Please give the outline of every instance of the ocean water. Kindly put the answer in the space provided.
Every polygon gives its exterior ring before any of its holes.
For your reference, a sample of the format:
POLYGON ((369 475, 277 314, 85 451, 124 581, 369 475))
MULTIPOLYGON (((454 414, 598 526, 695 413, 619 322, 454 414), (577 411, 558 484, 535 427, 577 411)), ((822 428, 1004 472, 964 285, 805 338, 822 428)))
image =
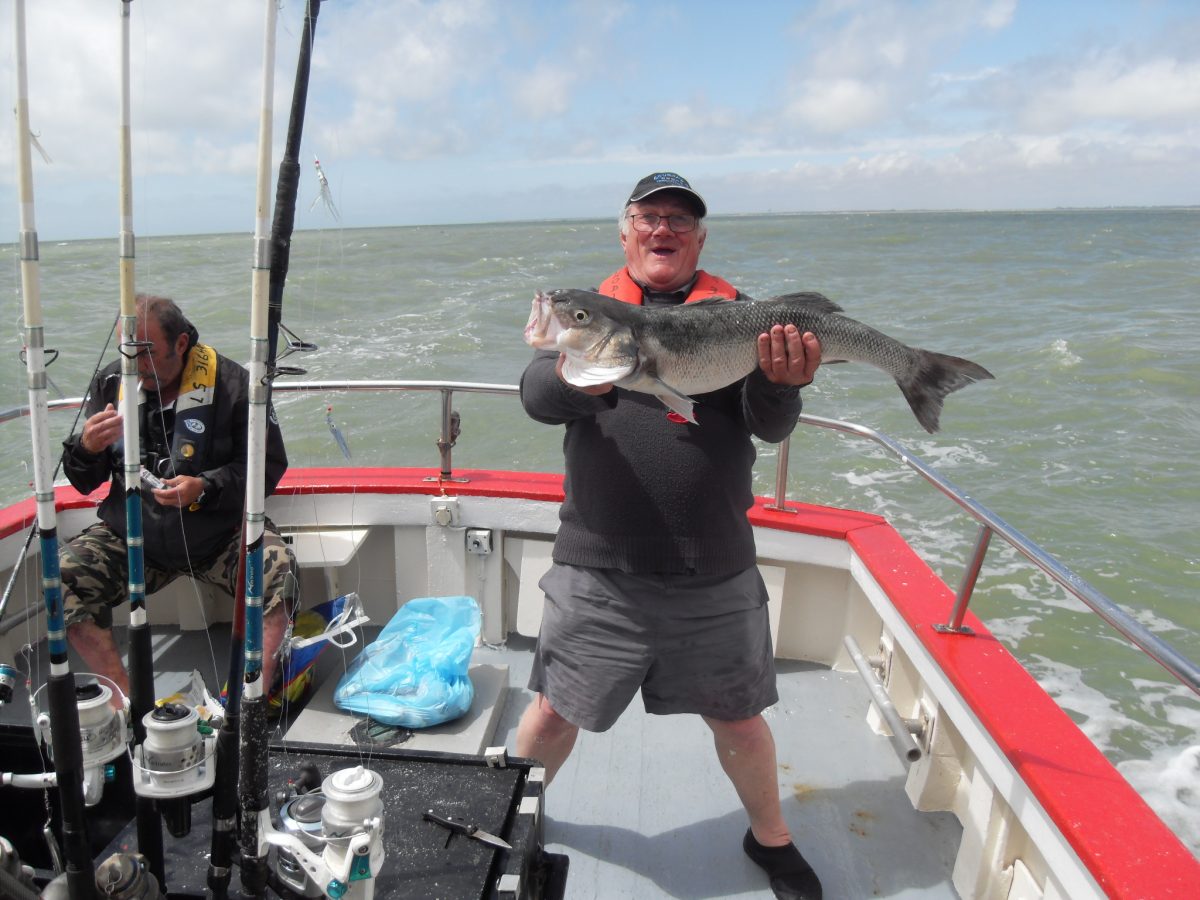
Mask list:
MULTIPOLYGON (((972 358, 997 376, 949 397, 937 436, 921 430, 890 378, 866 366, 828 366, 805 392, 806 413, 859 422, 889 433, 1190 657, 1200 659, 1200 412, 1200 209, 897 213, 722 217, 711 219, 703 264, 758 298, 801 289, 821 291, 860 319, 908 343, 972 358)), ((615 221, 558 221, 296 233, 283 324, 320 350, 288 360, 307 369, 306 379, 446 379, 515 384, 530 353, 520 335, 538 288, 592 286, 621 263, 615 221)), ((1136 651, 1080 603, 1062 593, 1044 601, 1046 579, 995 540, 971 605, 1189 845, 1200 854, 1200 699, 1136 651)), ((871 445, 819 429, 802 428, 792 437, 789 498, 865 509, 885 515, 951 585, 957 584, 975 540, 976 526, 941 495, 871 445)), ((279 395, 277 402, 293 465, 337 465, 343 458, 325 422, 330 410, 360 465, 437 464, 438 401, 433 396, 279 395)), ((247 234, 138 239, 137 288, 177 298, 207 341, 238 360, 248 356, 251 237, 247 234)), ((42 243, 40 273, 48 345, 60 353, 50 368, 53 396, 80 396, 95 365, 116 355, 108 341, 118 306, 116 241, 42 243)), ((464 426, 453 456, 456 466, 558 469, 561 431, 529 422, 512 398, 458 396, 464 426)), ((0 331, 0 406, 24 404, 20 285, 15 249, 0 247, 9 286, 0 331)), ((0 427, 0 501, 28 497, 31 468, 27 419, 0 427)), ((763 445, 756 474, 758 492, 773 493, 775 449, 763 445)), ((54 441, 71 431, 73 413, 53 415, 54 441)))

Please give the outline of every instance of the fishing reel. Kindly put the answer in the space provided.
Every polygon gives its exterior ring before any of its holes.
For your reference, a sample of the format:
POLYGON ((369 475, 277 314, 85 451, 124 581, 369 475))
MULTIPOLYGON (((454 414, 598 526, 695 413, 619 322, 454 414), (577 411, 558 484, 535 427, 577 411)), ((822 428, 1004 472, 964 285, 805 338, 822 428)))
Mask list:
POLYGON ((97 888, 103 897, 118 900, 162 900, 164 896, 154 875, 149 871, 144 857, 139 854, 114 853, 97 867, 95 879, 97 888))
POLYGON ((382 775, 359 766, 336 771, 316 789, 283 798, 279 808, 279 828, 275 827, 265 815, 260 820, 260 845, 270 845, 270 864, 280 882, 298 895, 311 898, 326 897, 336 900, 369 900, 374 897, 375 881, 384 861, 383 830, 382 775))
MULTIPOLYGON (((94 806, 100 801, 105 783, 112 780, 114 773, 110 763, 124 752, 132 737, 129 719, 128 700, 124 698, 122 709, 115 709, 111 703, 114 693, 112 688, 98 682, 89 682, 76 686, 76 699, 83 767, 83 797, 85 805, 94 806)), ((52 760, 53 750, 51 718, 48 711, 37 711, 36 723, 52 760)), ((45 777, 53 777, 51 772, 45 777)))
MULTIPOLYGON (((156 878, 149 870, 145 859, 141 854, 125 853, 114 853, 97 866, 95 872, 95 883, 97 895, 109 900, 166 900, 156 878)), ((39 896, 45 900, 66 900, 71 895, 67 873, 61 873, 50 882, 39 896)), ((1 892, 0 896, 10 896, 1 892)))
POLYGON ((15 667, 6 663, 0 663, 0 707, 12 701, 17 677, 18 673, 15 667))
POLYGON ((10 841, 0 835, 0 897, 19 896, 19 891, 23 889, 31 896, 36 896, 36 889, 33 877, 34 871, 32 867, 22 864, 19 854, 10 841))
POLYGON ((156 799, 168 831, 175 837, 183 837, 191 830, 191 796, 209 789, 215 781, 215 765, 211 764, 216 744, 216 736, 208 725, 202 723, 196 710, 180 703, 164 703, 144 715, 145 741, 134 748, 133 771, 135 792, 140 796, 156 799))

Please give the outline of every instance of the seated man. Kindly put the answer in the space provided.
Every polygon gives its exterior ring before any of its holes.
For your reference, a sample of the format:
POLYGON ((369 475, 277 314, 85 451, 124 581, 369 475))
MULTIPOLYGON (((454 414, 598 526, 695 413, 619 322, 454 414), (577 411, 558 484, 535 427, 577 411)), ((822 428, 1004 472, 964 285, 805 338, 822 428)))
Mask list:
MULTIPOLYGON (((149 597, 183 574, 221 587, 232 596, 237 588, 246 479, 249 375, 245 368, 198 342, 198 332, 171 299, 141 294, 137 298, 136 338, 149 344, 138 353, 141 463, 165 485, 152 490, 143 483, 142 502, 145 592, 149 597)), ((84 429, 64 442, 63 470, 73 486, 85 496, 111 479, 109 492, 99 509, 99 521, 59 548, 68 641, 94 673, 111 679, 127 696, 130 682, 111 631, 111 607, 128 600, 123 422, 115 407, 120 386, 120 361, 114 361, 96 375, 84 403, 84 429)), ((263 574, 263 693, 269 691, 297 587, 291 550, 268 519, 264 535, 263 574)), ((265 490, 269 496, 287 469, 287 457, 274 409, 268 409, 265 490)))

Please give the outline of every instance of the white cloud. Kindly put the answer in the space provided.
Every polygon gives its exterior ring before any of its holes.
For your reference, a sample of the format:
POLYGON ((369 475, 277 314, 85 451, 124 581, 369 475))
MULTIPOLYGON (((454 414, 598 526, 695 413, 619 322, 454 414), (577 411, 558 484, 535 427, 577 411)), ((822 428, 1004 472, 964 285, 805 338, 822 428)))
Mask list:
POLYGON ((902 122, 914 108, 928 100, 929 92, 955 76, 935 75, 938 60, 950 54, 982 27, 990 31, 1002 30, 1012 22, 1015 0, 999 0, 993 3, 935 0, 926 4, 867 2, 863 0, 830 0, 798 20, 796 30, 799 60, 795 80, 783 104, 787 120, 823 134, 845 133, 902 122))
POLYGON ((537 120, 562 115, 570 108, 571 90, 578 76, 572 69, 543 62, 537 65, 532 72, 516 77, 513 93, 518 109, 531 119, 537 120))
POLYGON ((886 88, 857 79, 844 77, 827 80, 810 80, 804 83, 799 96, 789 104, 786 113, 787 117, 822 133, 842 133, 876 121, 886 111, 888 98, 886 88))
POLYGON ((679 102, 670 104, 658 111, 659 123, 664 134, 670 137, 696 136, 701 140, 711 140, 711 135, 721 135, 721 145, 727 153, 735 151, 734 136, 738 139, 738 147, 744 149, 746 137, 740 133, 743 123, 733 110, 712 107, 705 98, 699 97, 690 102, 679 102))
POLYGON ((1129 64, 1110 56, 1085 64, 1068 75, 1063 86, 1053 85, 1031 98, 1021 118, 1033 129, 1045 130, 1069 127, 1081 122, 1101 120, 1126 120, 1137 122, 1200 117, 1200 62, 1161 58, 1129 64))
POLYGON ((1000 30, 1007 27, 1012 23, 1017 7, 1017 0, 996 0, 983 11, 981 21, 985 27, 994 30, 1000 30))
MULTIPOLYGON (((440 221, 472 218, 492 209, 607 215, 632 174, 673 166, 712 187, 714 207, 721 210, 1034 205, 1127 202, 1197 202, 1200 164, 1200 66, 1191 50, 1200 36, 1200 15, 1156 4, 1137 15, 1108 7, 1091 16, 1008 0, 822 0, 807 5, 763 4, 752 18, 717 3, 642 6, 603 0, 515 0, 342 0, 324 6, 319 22, 305 143, 326 165, 347 224, 418 221, 432 209, 440 221), (647 32, 671 35, 691 51, 687 64, 669 61, 643 43, 647 32), (454 171, 462 213, 436 189, 454 171), (759 189, 755 174, 772 172, 773 189, 759 189)), ((207 206, 207 228, 241 227, 247 205, 229 201, 253 183, 261 72, 262 2, 229 2, 217 18, 201 0, 132 5, 135 199, 148 218, 193 215, 192 206, 207 206)), ((33 124, 55 163, 34 165, 50 231, 81 229, 108 234, 115 204, 118 11, 94 0, 29 3, 33 124), (84 209, 83 197, 105 198, 103 209, 84 209)), ((280 7, 276 75, 276 159, 283 137, 303 3, 289 0, 280 7)), ((0 187, 13 183, 11 128, 0 130, 0 187)), ((11 56, 0 46, 0 81, 12 85, 11 56)))

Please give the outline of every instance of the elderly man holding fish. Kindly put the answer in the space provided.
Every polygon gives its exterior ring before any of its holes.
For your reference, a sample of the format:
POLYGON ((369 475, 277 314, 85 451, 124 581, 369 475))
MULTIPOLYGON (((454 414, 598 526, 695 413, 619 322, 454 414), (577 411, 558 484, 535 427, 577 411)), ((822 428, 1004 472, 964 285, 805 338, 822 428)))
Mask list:
MULTIPOLYGON (((820 898, 820 882, 791 840, 778 795, 775 745, 762 711, 778 701, 765 588, 755 563, 753 536, 746 514, 753 502, 751 479, 755 453, 752 436, 775 443, 791 434, 801 410, 800 388, 810 383, 822 359, 817 337, 790 324, 772 326, 757 336, 757 367, 726 385, 681 401, 616 385, 611 370, 592 372, 553 347, 539 350, 522 375, 521 396, 526 413, 539 422, 565 425, 565 495, 551 569, 541 582, 547 600, 529 687, 537 693, 517 729, 517 753, 543 761, 548 783, 569 756, 580 730, 603 731, 611 727, 639 689, 650 714, 699 714, 712 731, 719 760, 750 817, 742 848, 766 872, 777 897, 820 898)), ((647 309, 721 298, 743 300, 734 286, 697 268, 706 237, 704 199, 677 173, 654 173, 638 182, 626 203, 619 224, 626 265, 600 284, 599 293, 647 309)), ((526 337, 535 347, 547 328, 535 306, 526 337)), ((626 369, 637 368, 635 348, 626 369)), ((622 348, 608 347, 619 362, 622 348)))

